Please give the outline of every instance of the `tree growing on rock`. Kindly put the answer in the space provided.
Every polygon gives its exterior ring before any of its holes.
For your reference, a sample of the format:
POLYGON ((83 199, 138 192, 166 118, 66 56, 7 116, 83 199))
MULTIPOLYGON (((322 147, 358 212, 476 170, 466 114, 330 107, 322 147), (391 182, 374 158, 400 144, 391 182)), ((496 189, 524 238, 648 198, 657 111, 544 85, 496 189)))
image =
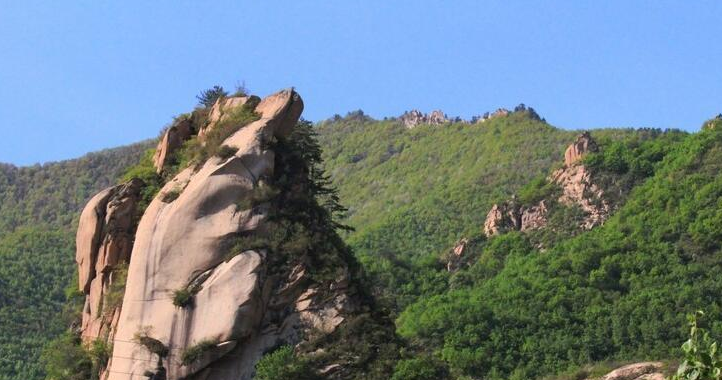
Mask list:
POLYGON ((206 107, 211 107, 219 98, 227 96, 228 94, 222 86, 215 85, 211 88, 203 91, 195 97, 198 99, 199 105, 206 107))

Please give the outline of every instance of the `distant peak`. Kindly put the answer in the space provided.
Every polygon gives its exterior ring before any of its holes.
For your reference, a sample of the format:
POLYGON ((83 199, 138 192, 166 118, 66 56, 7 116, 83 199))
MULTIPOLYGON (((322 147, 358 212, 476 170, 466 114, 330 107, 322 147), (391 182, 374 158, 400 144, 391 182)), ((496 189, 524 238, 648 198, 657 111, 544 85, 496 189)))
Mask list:
POLYGON ((423 124, 440 125, 450 121, 444 112, 440 110, 435 110, 428 114, 424 114, 418 110, 414 109, 406 112, 400 116, 400 119, 404 125, 408 128, 412 128, 418 125, 423 124))

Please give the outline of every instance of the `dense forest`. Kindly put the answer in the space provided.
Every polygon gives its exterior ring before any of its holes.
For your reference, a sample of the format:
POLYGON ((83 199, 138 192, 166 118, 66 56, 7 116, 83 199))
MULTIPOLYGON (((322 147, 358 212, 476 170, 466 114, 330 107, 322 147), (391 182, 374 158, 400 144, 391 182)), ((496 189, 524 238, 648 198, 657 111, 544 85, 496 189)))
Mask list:
MULTIPOLYGON (((675 358, 686 335, 685 315, 701 308, 715 338, 722 327, 722 281, 715 276, 722 264, 722 183, 718 175, 722 159, 722 133, 715 120, 697 133, 648 129, 598 129, 590 132, 601 148, 583 161, 603 181, 614 201, 613 216, 602 225, 586 232, 567 228, 573 215, 560 213, 550 222, 554 228, 531 233, 512 232, 488 238, 481 231, 490 206, 516 195, 523 199, 539 199, 545 177, 562 164, 564 149, 579 132, 555 128, 525 109, 478 123, 452 122, 442 125, 420 125, 408 130, 397 119, 375 120, 357 111, 315 125, 325 170, 348 211, 342 222, 354 228, 343 236, 362 264, 379 307, 396 320, 397 332, 404 345, 393 379, 507 379, 536 378, 567 373, 590 363, 675 358), (462 237, 471 241, 464 265, 457 271, 446 270, 446 254, 462 237)), ((0 380, 44 378, 38 358, 44 343, 68 327, 61 310, 73 272, 74 228, 79 210, 92 193, 115 182, 127 168, 139 162, 149 142, 65 162, 25 168, 2 166, 0 191, 0 380)))
POLYGON ((103 188, 115 183, 127 167, 137 162, 144 151, 152 145, 150 141, 129 146, 92 153, 78 159, 27 167, 0 164, 0 379, 43 379, 43 371, 39 361, 41 351, 49 339, 67 328, 61 312, 66 299, 65 289, 70 284, 74 271, 75 229, 78 215, 88 198, 103 188))

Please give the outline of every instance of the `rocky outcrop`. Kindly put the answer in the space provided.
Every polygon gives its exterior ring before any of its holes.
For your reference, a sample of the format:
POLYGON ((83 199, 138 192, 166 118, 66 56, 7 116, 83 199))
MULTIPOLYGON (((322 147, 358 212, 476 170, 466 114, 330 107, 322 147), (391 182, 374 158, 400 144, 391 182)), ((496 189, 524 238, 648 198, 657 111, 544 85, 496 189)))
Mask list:
POLYGON ((161 173, 168 160, 178 149, 182 147, 183 143, 191 137, 193 131, 191 117, 185 116, 176 120, 173 125, 168 128, 164 133, 156 148, 153 160, 157 173, 161 173))
POLYGON ((91 199, 82 212, 76 237, 76 260, 79 270, 79 288, 86 296, 80 329, 86 341, 112 334, 119 315, 120 303, 110 298, 113 286, 116 281, 124 281, 117 275, 124 275, 115 271, 118 267, 128 263, 131 252, 136 219, 136 210, 142 184, 141 180, 132 180, 126 183, 106 189, 91 199))
POLYGON ((636 363, 624 366, 614 370, 601 378, 603 380, 662 380, 666 379, 664 372, 665 365, 661 362, 642 362, 640 363, 636 363))
POLYGON ((565 159, 565 165, 568 167, 574 165, 578 161, 586 154, 590 152, 598 152, 598 147, 596 143, 588 132, 584 132, 577 137, 576 141, 567 148, 564 155, 565 159))
MULTIPOLYGON (((272 233, 268 220, 271 205, 267 203, 254 204, 259 187, 273 177, 280 155, 272 149, 274 141, 286 139, 292 132, 303 110, 303 101, 294 90, 283 90, 253 105, 260 118, 239 129, 222 143, 236 152, 229 156, 215 156, 183 170, 166 183, 144 212, 133 237, 131 231, 135 192, 134 182, 103 191, 91 200, 82 215, 78 235, 79 286, 89 295, 86 304, 88 318, 82 325, 98 337, 100 329, 92 327, 99 308, 95 305, 111 278, 105 277, 117 263, 131 257, 123 301, 119 313, 114 313, 112 326, 113 352, 105 379, 126 380, 162 372, 169 380, 186 379, 246 380, 252 377, 255 364, 265 352, 282 344, 296 344, 302 339, 332 332, 360 307, 349 288, 349 271, 341 264, 333 268, 338 274, 334 281, 320 282, 308 275, 310 269, 302 259, 287 273, 273 266, 279 253, 245 244, 242 237, 272 233), (159 342, 170 354, 161 357, 143 341, 159 342), (195 348, 202 352, 183 362, 184 354, 195 348)), ((254 97, 220 98, 209 111, 208 122, 197 132, 200 140, 222 122, 231 121, 236 109, 253 101, 254 97)), ((170 144, 159 146, 168 155, 170 144)), ((166 133, 166 141, 171 142, 173 135, 166 133)), ((334 370, 335 374, 340 366, 332 362, 334 370)))
POLYGON ((475 116, 471 118, 471 123, 480 123, 485 122, 494 118, 501 117, 509 115, 510 111, 504 108, 499 108, 495 111, 490 113, 491 112, 486 112, 480 116, 475 116))
POLYGON ((514 198, 512 200, 499 204, 494 204, 486 217, 484 225, 484 232, 486 236, 492 236, 511 231, 526 231, 540 228, 546 225, 547 208, 544 199, 535 205, 528 207, 519 205, 514 198))
POLYGON ((521 217, 520 209, 514 200, 498 204, 494 204, 486 217, 484 225, 484 231, 485 235, 490 236, 521 229, 521 217))
POLYGON ((521 211, 520 224, 520 231, 524 232, 525 231, 539 229, 547 225, 547 209, 545 200, 542 200, 537 204, 527 208, 523 207, 521 211))
POLYGON ((417 110, 406 111, 399 119, 407 128, 412 128, 420 124, 441 125, 449 121, 446 115, 441 110, 437 110, 433 111, 429 114, 425 114, 417 110))
POLYGON ((248 103, 251 106, 257 106, 261 99, 256 96, 237 96, 233 97, 219 97, 211 108, 209 112, 207 123, 199 128, 198 133, 198 139, 203 140, 206 135, 220 123, 232 117, 234 111, 239 110, 240 107, 248 103))
POLYGON ((722 126, 722 113, 720 114, 719 114, 713 118, 705 122, 702 127, 703 130, 707 129, 712 130, 717 129, 721 124, 722 126))
POLYGON ((529 231, 546 227, 548 223, 549 204, 557 203, 568 206, 579 207, 585 215, 579 228, 590 229, 603 223, 608 217, 611 211, 611 207, 604 197, 604 190, 594 181, 591 171, 581 163, 581 159, 588 153, 598 151, 598 146, 589 133, 585 132, 579 135, 574 143, 566 148, 564 166, 556 170, 548 177, 547 181, 559 187, 561 194, 557 199, 542 200, 534 205, 518 205, 515 199, 499 204, 494 204, 492 208, 487 215, 484 225, 484 232, 487 237, 508 231, 529 231))
POLYGON ((460 269, 461 265, 462 264, 469 240, 465 238, 463 238, 456 243, 454 247, 447 256, 447 271, 451 272, 455 272, 460 269))
POLYGON ((585 229, 590 229, 603 223, 609 215, 611 209, 608 203, 604 198, 604 190, 594 182, 592 174, 584 165, 572 165, 557 170, 551 175, 551 180, 558 184, 562 190, 562 194, 558 200, 561 204, 578 206, 586 214, 581 226, 585 229))

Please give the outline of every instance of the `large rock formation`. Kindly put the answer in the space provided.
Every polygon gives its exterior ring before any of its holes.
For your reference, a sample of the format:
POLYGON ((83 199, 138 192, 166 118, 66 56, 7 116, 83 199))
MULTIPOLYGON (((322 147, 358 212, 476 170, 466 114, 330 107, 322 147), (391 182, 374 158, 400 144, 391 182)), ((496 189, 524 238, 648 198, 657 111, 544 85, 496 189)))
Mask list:
POLYGON ((642 362, 638 363, 630 364, 616 369, 602 377, 601 380, 663 380, 667 378, 664 373, 665 365, 661 362, 642 362))
POLYGON ((123 294, 111 294, 113 285, 124 279, 115 277, 124 275, 114 270, 129 262, 135 229, 136 208, 139 199, 142 182, 138 180, 132 180, 127 183, 109 188, 104 190, 91 199, 81 214, 76 239, 76 260, 79 270, 79 287, 86 295, 82 316, 81 332, 86 340, 112 335, 119 316, 120 298, 123 294))
POLYGON ((441 125, 449 121, 446 115, 440 110, 434 110, 429 114, 425 114, 417 110, 412 110, 406 112, 399 117, 400 121, 408 128, 412 128, 420 124, 441 125))
POLYGON ((171 126, 166 130, 158 144, 153 158, 154 166, 157 172, 161 173, 168 160, 178 149, 182 147, 183 143, 191 137, 193 131, 191 117, 181 117, 171 126))
MULTIPOLYGON (((255 364, 264 353, 283 344, 295 345, 303 340, 332 333, 354 313, 368 310, 355 294, 345 259, 330 262, 333 276, 322 281, 310 274, 321 265, 301 256, 292 260, 277 249, 270 250, 253 243, 250 237, 275 236, 274 224, 268 220, 269 214, 280 215, 276 206, 260 196, 279 166, 285 170, 299 161, 287 151, 273 151, 276 144, 290 137, 303 109, 303 101, 294 90, 284 90, 260 101, 257 97, 219 98, 200 127, 186 126, 181 118, 165 134, 156 153, 156 168, 161 171, 171 153, 194 133, 202 144, 214 128, 234 122, 233 114, 241 107, 253 107, 260 118, 244 126, 239 125, 222 143, 231 154, 216 155, 181 171, 165 184, 146 209, 136 226, 136 208, 142 183, 137 180, 105 190, 91 199, 82 214, 77 235, 77 256, 80 288, 87 294, 81 329, 86 340, 101 338, 113 343, 113 351, 108 367, 101 372, 101 379, 128 380, 150 376, 172 380, 181 379, 247 380, 252 378, 255 364), (114 303, 109 311, 103 304, 115 280, 116 269, 131 258, 122 305, 114 303)), ((328 378, 340 378, 344 373, 344 362, 337 358, 327 358, 318 373, 328 378)), ((308 191, 301 182, 284 190, 291 197, 308 191)), ((283 174, 283 181, 309 175, 305 172, 283 174)))
POLYGON ((575 142, 568 147, 565 151, 565 165, 568 167, 572 166, 586 154, 590 152, 598 152, 598 147, 596 143, 588 132, 584 132, 578 136, 575 142))
POLYGON ((518 203, 514 197, 512 200, 504 202, 500 204, 494 204, 486 217, 484 225, 484 232, 486 236, 491 236, 510 231, 524 231, 541 228, 546 225, 547 208, 544 199, 534 206, 523 206, 518 203))
POLYGON ((500 204, 494 204, 487 215, 484 225, 484 232, 488 237, 511 230, 522 231, 529 231, 546 227, 549 201, 554 201, 567 206, 579 207, 585 215, 579 228, 590 229, 603 223, 610 214, 611 208, 605 198, 603 189, 593 180, 593 176, 590 170, 580 162, 585 155, 598 150, 597 145, 588 132, 584 132, 577 137, 576 141, 565 149, 565 158, 563 167, 554 171, 546 180, 559 187, 561 194, 557 199, 543 200, 533 205, 519 205, 514 199, 500 204))

